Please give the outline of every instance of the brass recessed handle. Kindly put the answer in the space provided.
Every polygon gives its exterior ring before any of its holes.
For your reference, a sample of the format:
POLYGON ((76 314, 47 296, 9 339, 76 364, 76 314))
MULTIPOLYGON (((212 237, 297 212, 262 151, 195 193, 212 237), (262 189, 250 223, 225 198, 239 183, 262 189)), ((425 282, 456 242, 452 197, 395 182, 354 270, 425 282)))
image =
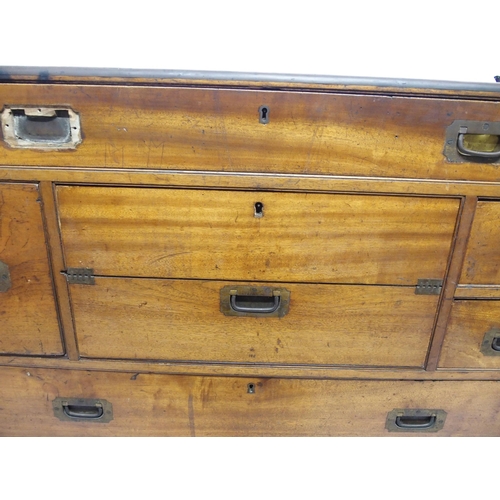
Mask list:
POLYGON ((5 106, 1 114, 1 122, 4 141, 12 148, 26 148, 48 150, 60 150, 75 149, 82 141, 82 137, 79 114, 66 107, 39 107, 5 106))
POLYGON ((494 337, 491 344, 491 348, 496 351, 500 351, 500 337, 494 337))
POLYGON ((235 312, 252 313, 260 313, 267 314, 275 312, 280 307, 280 296, 269 297, 245 295, 246 296, 232 295, 230 297, 230 306, 235 312))
POLYGON ((500 161, 500 121, 494 122, 467 120, 454 120, 453 123, 446 128, 445 141, 443 153, 448 162, 457 163, 466 163, 473 162, 498 164, 500 161))
POLYGON ((395 409, 388 413, 386 421, 386 429, 390 432, 437 432, 443 428, 447 414, 443 409, 395 409))
POLYGON ((483 355, 488 356, 500 356, 500 327, 493 327, 486 332, 481 343, 480 350, 483 355))
POLYGON ((52 401, 54 416, 62 421, 81 422, 108 423, 113 419, 113 413, 112 404, 105 400, 101 399, 93 399, 65 398, 58 397, 52 401))
POLYGON ((241 285, 230 285, 223 287, 220 291, 220 309, 223 314, 227 316, 266 317, 282 317, 288 313, 290 304, 290 291, 282 287, 241 285))
POLYGON ((97 419, 102 417, 104 413, 102 406, 92 405, 67 404, 63 404, 62 407, 65 414, 69 417, 81 419, 97 419))
POLYGON ((413 430, 416 429, 428 429, 434 426, 436 422, 436 415, 429 415, 427 416, 397 416, 395 422, 397 426, 403 429, 413 430))
POLYGON ((470 156, 479 158, 494 159, 500 159, 500 150, 492 151, 483 151, 475 150, 468 148, 465 144, 465 139, 466 133, 459 133, 458 137, 457 146, 459 153, 465 156, 470 156))

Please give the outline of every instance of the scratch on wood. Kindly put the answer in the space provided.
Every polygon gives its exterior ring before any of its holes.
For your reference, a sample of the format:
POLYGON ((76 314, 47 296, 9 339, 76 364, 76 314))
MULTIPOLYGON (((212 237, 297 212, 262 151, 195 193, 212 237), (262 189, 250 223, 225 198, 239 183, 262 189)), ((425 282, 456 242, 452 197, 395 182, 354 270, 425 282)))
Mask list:
POLYGON ((84 87, 79 87, 78 90, 83 94, 90 99, 92 99, 92 96, 90 95, 86 92, 84 87))
POLYGON ((153 264, 166 259, 180 255, 186 254, 190 254, 192 252, 190 251, 185 251, 187 252, 182 252, 166 255, 158 257, 149 262, 152 264, 153 264))
POLYGON ((195 437, 195 430, 194 415, 193 398, 192 394, 190 394, 188 400, 188 407, 189 423, 191 435, 193 437, 195 437))
POLYGON ((324 132, 324 125, 320 125, 315 127, 312 135, 311 140, 309 147, 305 164, 305 171, 308 171, 314 151, 313 150, 316 142, 321 140, 324 132))
POLYGON ((135 374, 129 379, 135 381, 135 379, 136 381, 139 375, 139 373, 137 373, 135 374))
POLYGON ((124 147, 117 147, 113 145, 115 144, 109 143, 105 143, 105 166, 113 166, 120 165, 123 167, 125 163, 124 156, 124 147))
POLYGON ((216 123, 217 132, 221 134, 223 139, 224 145, 224 149, 229 166, 232 167, 232 159, 230 149, 228 144, 226 127, 225 124, 225 118, 223 110, 222 111, 219 95, 218 93, 214 93, 214 101, 216 112, 216 116, 219 118, 216 123))

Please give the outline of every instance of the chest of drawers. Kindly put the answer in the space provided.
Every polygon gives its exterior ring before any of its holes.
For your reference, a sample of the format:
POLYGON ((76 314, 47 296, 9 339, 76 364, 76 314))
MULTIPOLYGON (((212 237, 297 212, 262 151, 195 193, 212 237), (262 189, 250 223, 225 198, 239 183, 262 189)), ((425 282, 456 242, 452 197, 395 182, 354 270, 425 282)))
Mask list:
POLYGON ((250 75, 4 68, 1 74, 0 219, 0 429, 1 435, 499 435, 500 356, 500 252, 497 241, 500 194, 500 86, 433 82, 250 75))

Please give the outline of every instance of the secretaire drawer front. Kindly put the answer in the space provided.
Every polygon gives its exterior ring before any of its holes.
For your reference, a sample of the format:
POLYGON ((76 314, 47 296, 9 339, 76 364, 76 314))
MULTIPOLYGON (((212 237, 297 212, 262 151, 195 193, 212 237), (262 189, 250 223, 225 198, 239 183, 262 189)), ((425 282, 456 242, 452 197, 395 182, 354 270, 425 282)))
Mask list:
POLYGON ((0 435, 5 436, 320 436, 500 436, 498 401, 500 397, 500 382, 377 381, 326 380, 232 377, 210 377, 110 372, 92 372, 65 370, 8 368, 2 367, 0 372, 5 383, 0 385, 2 408, 0 412, 0 435), (107 414, 107 421, 84 416, 79 407, 80 401, 87 405, 100 405, 107 414), (65 410, 69 415, 63 419, 59 417, 65 410), (418 411, 423 417, 411 419, 418 411))
MULTIPOLYGON (((15 149, 3 141, 0 147, 0 164, 5 165, 34 165, 93 168, 185 169, 194 170, 294 173, 327 173, 343 175, 447 179, 499 180, 497 166, 457 152, 459 137, 457 132, 448 138, 446 130, 455 123, 465 120, 493 124, 499 121, 499 102, 464 99, 337 94, 330 92, 267 91, 245 89, 171 88, 149 85, 52 85, 39 82, 35 85, 3 84, 0 106, 20 110, 54 107, 63 112, 68 105, 80 119, 82 140, 73 151, 45 150, 41 155, 35 143, 32 149, 15 149), (447 159, 443 151, 449 140, 456 158, 447 159), (263 106, 269 111, 262 116, 263 106)), ((469 127, 469 133, 478 134, 469 127)))
MULTIPOLYGON (((77 337, 81 355, 85 357, 252 363, 389 366, 421 367, 424 362, 433 325, 438 297, 415 295, 414 289, 409 287, 373 287, 325 285, 265 284, 265 288, 289 291, 289 308, 282 317, 256 313, 233 315, 224 314, 224 289, 233 288, 240 294, 247 293, 233 283, 212 281, 131 279, 121 278, 96 278, 94 286, 70 285, 77 337)), ((257 290, 263 284, 252 284, 257 290)))
POLYGON ((48 255, 42 218, 40 193, 36 184, 18 184, 0 183, 0 354, 49 355, 63 354, 63 350, 49 265, 48 255))
POLYGON ((458 199, 413 197, 296 193, 246 192, 213 190, 155 189, 59 186, 57 190, 61 225, 67 267, 93 268, 95 275, 215 279, 415 285, 419 278, 442 278, 445 271, 459 206, 458 199))
POLYGON ((439 366, 443 368, 467 368, 500 369, 500 300, 455 300, 442 349, 439 366))
POLYGON ((461 277, 460 283, 481 285, 488 284, 500 285, 500 248, 498 243, 500 240, 500 201, 479 201, 477 205, 461 277))

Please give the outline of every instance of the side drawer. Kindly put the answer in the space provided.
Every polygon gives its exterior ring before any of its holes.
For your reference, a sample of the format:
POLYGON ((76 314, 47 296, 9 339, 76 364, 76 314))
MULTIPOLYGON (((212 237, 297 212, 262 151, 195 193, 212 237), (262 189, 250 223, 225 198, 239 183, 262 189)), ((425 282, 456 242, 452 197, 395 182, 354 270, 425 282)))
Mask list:
POLYGON ((459 207, 458 199, 362 195, 221 191, 215 190, 162 189, 58 186, 57 190, 60 219, 67 267, 92 268, 96 275, 259 281, 291 281, 300 282, 416 285, 419 278, 443 278, 445 272, 459 207))
POLYGON ((451 316, 448 325, 440 357, 439 367, 444 368, 500 369, 500 300, 454 300, 451 316))
MULTIPOLYGON (((498 245, 500 238, 500 226, 498 222, 500 219, 500 201, 479 201, 477 206, 461 276, 460 283, 466 285, 500 285, 500 249, 498 245)), ((481 288, 476 291, 481 292, 481 288)))
POLYGON ((71 284, 70 289, 79 348, 82 356, 98 358, 200 361, 214 362, 422 367, 426 356, 439 297, 418 295, 412 287, 312 285, 286 283, 243 284, 269 295, 276 289, 290 292, 289 311, 282 317, 259 313, 226 315, 221 311, 230 299, 220 291, 240 288, 237 283, 210 281, 109 278, 95 278, 95 286, 71 284))
POLYGON ((0 372, 3 382, 0 386, 0 434, 6 436, 316 436, 499 436, 498 401, 500 397, 500 382, 474 382, 356 381, 207 377, 38 369, 2 368, 0 372), (397 415, 417 413, 438 415, 435 426, 430 418, 411 420, 396 432, 392 432, 397 415), (106 421, 96 418, 91 406, 100 404, 106 413, 106 421), (70 413, 77 417, 59 418, 65 403, 73 405, 70 413), (83 400, 80 410, 78 400, 83 400))
POLYGON ((49 263, 42 218, 39 192, 37 184, 18 184, 0 183, 0 343, 0 354, 42 355, 63 355, 63 349, 49 267, 49 263))

